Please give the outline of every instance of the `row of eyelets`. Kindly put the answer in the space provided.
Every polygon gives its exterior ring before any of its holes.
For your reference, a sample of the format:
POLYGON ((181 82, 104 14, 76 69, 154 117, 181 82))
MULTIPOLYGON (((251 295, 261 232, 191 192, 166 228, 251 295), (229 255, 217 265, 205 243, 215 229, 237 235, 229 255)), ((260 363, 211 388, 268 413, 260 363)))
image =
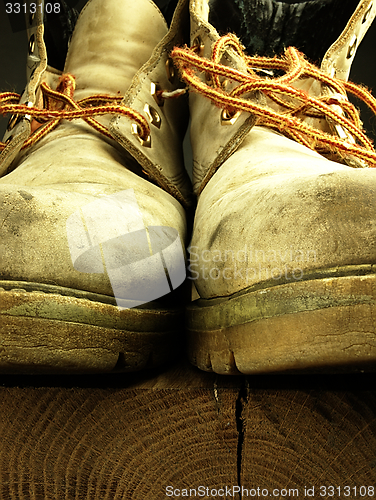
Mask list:
MULTIPOLYGON (((241 113, 240 111, 234 113, 230 113, 227 109, 221 109, 220 121, 221 125, 234 125, 241 113)), ((192 46, 200 57, 202 57, 204 53, 205 46, 200 36, 197 36, 194 40, 192 46)), ((212 77, 208 72, 205 77, 208 84, 212 83, 212 77)), ((227 85, 228 81, 226 79, 223 83, 224 88, 227 85)))
MULTIPOLYGON (((355 34, 353 36, 349 44, 347 55, 347 59, 350 59, 355 53, 358 41, 358 40, 355 34)), ((371 3, 368 8, 364 15, 362 20, 362 24, 363 24, 367 21, 369 17, 373 7, 373 3, 371 3)))
MULTIPOLYGON (((160 115, 156 109, 148 104, 145 104, 144 111, 152 125, 158 128, 162 127, 161 126, 162 120, 160 115)), ((133 123, 131 126, 131 133, 137 137, 141 145, 145 147, 151 147, 151 136, 149 135, 145 141, 140 135, 141 131, 139 126, 133 123)), ((151 82, 151 86, 150 91, 152 96, 157 104, 161 108, 164 104, 164 100, 159 94, 160 88, 158 84, 151 82)), ((174 66, 171 58, 167 58, 165 66, 168 80, 173 83, 176 75, 174 66)))
MULTIPOLYGON (((23 117, 15 114, 10 117, 7 127, 7 131, 11 131, 17 125, 22 121, 23 117)), ((28 51, 29 55, 33 55, 35 48, 35 34, 32 34, 29 39, 28 47, 28 51)), ((31 13, 29 19, 29 24, 32 25, 35 17, 35 13, 31 13)), ((8 144, 13 138, 13 134, 11 134, 4 143, 8 144)), ((24 118, 29 121, 31 120, 30 115, 26 115, 24 118)), ((35 67, 30 76, 30 80, 35 72, 35 67)), ((29 102, 26 104, 29 106, 33 106, 33 103, 29 102)))

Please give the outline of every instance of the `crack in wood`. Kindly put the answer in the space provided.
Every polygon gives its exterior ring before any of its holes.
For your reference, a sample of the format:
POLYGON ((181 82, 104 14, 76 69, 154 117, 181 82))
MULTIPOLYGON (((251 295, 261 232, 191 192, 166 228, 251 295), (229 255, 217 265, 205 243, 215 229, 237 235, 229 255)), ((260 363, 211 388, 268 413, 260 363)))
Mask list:
MULTIPOLYGON (((236 402, 235 408, 235 412, 236 426, 238 432, 237 455, 237 479, 238 487, 241 488, 241 482, 243 454, 243 447, 245 435, 245 424, 244 420, 243 413, 244 408, 248 401, 249 386, 247 379, 243 379, 241 384, 236 402)), ((242 500, 242 492, 240 491, 239 495, 239 499, 242 500)))

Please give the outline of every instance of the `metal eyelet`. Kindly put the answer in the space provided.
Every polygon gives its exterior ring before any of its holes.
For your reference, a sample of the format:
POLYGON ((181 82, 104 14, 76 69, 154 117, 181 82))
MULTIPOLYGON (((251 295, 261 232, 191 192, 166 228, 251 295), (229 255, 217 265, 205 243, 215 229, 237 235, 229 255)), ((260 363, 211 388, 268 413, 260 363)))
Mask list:
POLYGON ((227 111, 229 110, 223 109, 221 113, 221 125, 233 125, 237 120, 241 113, 242 112, 238 111, 232 114, 231 114, 227 111))
MULTIPOLYGON (((31 115, 26 115, 24 116, 25 120, 26 120, 30 122, 31 122, 31 115)), ((33 107, 33 102, 29 101, 26 103, 27 107, 33 107)))
POLYGON ((334 128, 336 131, 337 135, 340 139, 349 141, 348 144, 350 143, 352 146, 355 142, 355 141, 353 137, 347 133, 345 129, 340 125, 335 123, 334 128))
POLYGON ((29 24, 32 25, 35 17, 35 13, 31 13, 29 17, 29 24))
POLYGON ((19 119, 19 115, 15 114, 13 114, 10 118, 7 127, 7 131, 9 131, 13 129, 16 125, 19 119))
POLYGON ((227 78, 225 79, 221 82, 221 86, 223 90, 225 90, 229 83, 229 81, 227 78))
POLYGON ((167 77, 170 83, 173 83, 175 78, 175 67, 174 67, 172 59, 169 57, 166 61, 166 69, 167 77))
POLYGON ((213 76, 209 73, 205 73, 205 79, 208 85, 212 85, 213 83, 213 76))
POLYGON ((136 136, 142 146, 147 147, 151 147, 151 136, 149 135, 146 140, 144 139, 140 136, 141 132, 141 130, 138 124, 133 123, 131 126, 131 130, 132 134, 136 136))
POLYGON ((35 36, 36 35, 32 34, 29 40, 28 50, 29 54, 29 55, 33 54, 35 47, 35 36))
POLYGON ((151 89, 150 91, 152 96, 159 107, 162 107, 164 104, 164 100, 158 93, 161 89, 159 85, 153 82, 151 82, 151 89))
MULTIPOLYGON (((10 118, 7 127, 7 131, 10 131, 24 119, 26 120, 31 121, 31 115, 24 115, 24 116, 16 114, 13 114, 10 118)), ((27 101, 29 102, 25 103, 27 107, 33 107, 33 103, 31 101, 27 101)))
POLYGON ((162 121, 160 116, 156 110, 152 107, 147 104, 145 104, 144 109, 144 111, 148 117, 151 124, 159 128, 161 127, 161 123, 162 121))
POLYGON ((347 59, 350 59, 355 53, 357 45, 357 38, 354 34, 352 38, 350 41, 347 54, 347 59))
POLYGON ((362 20, 362 24, 364 24, 368 19, 373 7, 373 3, 371 3, 368 8, 364 15, 363 19, 362 20))
POLYGON ((5 143, 6 145, 10 143, 13 138, 13 135, 10 135, 5 141, 5 143))
POLYGON ((197 36, 194 40, 192 46, 194 48, 197 50, 197 54, 201 57, 203 56, 204 52, 205 46, 200 37, 201 36, 197 36))

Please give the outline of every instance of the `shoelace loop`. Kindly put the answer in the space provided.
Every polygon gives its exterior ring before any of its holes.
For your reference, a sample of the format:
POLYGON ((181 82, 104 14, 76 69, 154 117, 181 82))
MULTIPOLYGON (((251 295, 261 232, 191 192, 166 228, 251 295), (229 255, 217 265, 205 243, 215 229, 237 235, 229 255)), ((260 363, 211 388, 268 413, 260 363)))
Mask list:
MULTIPOLYGON (((4 115, 10 113, 14 115, 27 116, 41 123, 25 142, 21 149, 24 149, 34 144, 57 126, 63 120, 83 119, 96 130, 108 137, 114 139, 108 129, 92 117, 109 114, 117 114, 125 116, 136 123, 140 138, 146 140, 150 133, 149 124, 144 116, 131 108, 121 105, 122 97, 99 94, 75 101, 73 97, 75 89, 75 77, 69 74, 61 75, 59 86, 54 91, 45 83, 40 84, 43 97, 43 108, 30 107, 25 104, 19 104, 20 95, 12 92, 0 93, 0 113, 4 115)), ((0 142, 0 152, 6 147, 5 143, 0 142)))
POLYGON ((365 87, 331 77, 305 59, 304 55, 293 47, 288 47, 282 57, 251 57, 245 54, 244 48, 236 36, 229 34, 219 38, 213 47, 211 60, 200 56, 198 47, 174 47, 171 56, 181 75, 191 91, 198 93, 210 99, 214 104, 223 109, 229 118, 243 111, 256 115, 257 124, 275 129, 292 139, 324 155, 340 157, 342 160, 349 157, 360 160, 360 166, 376 167, 376 152, 371 141, 363 131, 358 112, 353 104, 348 101, 347 92, 352 94, 366 103, 369 108, 376 114, 376 100, 365 87), (304 78, 314 78, 331 91, 315 97, 294 85, 304 78), (245 62, 248 71, 241 71, 220 63, 223 55, 229 49, 233 49, 245 62), (314 118, 326 118, 333 128, 341 131, 345 137, 340 137, 314 127, 304 121, 307 117, 314 118), (270 101, 279 106, 279 111, 251 97, 260 93, 270 101), (225 87, 227 80, 238 83, 233 90, 227 92, 225 87), (276 77, 270 75, 277 71, 284 74, 276 77), (206 73, 206 81, 201 77, 206 73))

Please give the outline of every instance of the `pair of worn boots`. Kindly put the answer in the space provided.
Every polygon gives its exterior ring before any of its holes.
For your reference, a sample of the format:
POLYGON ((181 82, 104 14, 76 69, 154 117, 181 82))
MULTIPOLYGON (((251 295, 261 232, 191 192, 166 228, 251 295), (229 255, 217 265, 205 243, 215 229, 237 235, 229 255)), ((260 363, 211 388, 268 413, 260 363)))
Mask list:
POLYGON ((376 152, 363 132, 357 111, 345 96, 350 91, 375 108, 375 102, 367 90, 346 82, 356 50, 376 14, 376 6, 369 0, 287 2, 182 0, 166 7, 166 17, 151 0, 89 0, 75 24, 66 52, 61 41, 63 68, 49 54, 45 2, 41 1, 39 10, 26 12, 29 45, 27 86, 21 97, 10 93, 1 94, 1 113, 13 113, 2 144, 0 190, 0 371, 4 373, 87 373, 131 371, 162 364, 186 347, 191 362, 202 369, 223 374, 367 370, 376 366, 376 170, 376 152), (184 166, 183 140, 189 117, 193 160, 193 187, 184 166), (307 52, 309 59, 292 45, 307 52))

